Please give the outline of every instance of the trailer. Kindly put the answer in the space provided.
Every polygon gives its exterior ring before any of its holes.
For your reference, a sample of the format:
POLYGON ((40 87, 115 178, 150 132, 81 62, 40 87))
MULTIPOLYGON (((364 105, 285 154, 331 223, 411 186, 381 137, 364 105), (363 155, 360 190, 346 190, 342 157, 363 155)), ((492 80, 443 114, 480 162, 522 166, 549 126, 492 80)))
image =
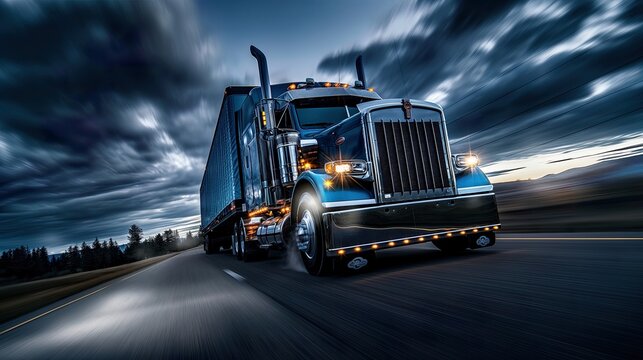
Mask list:
POLYGON ((282 249, 288 245, 296 246, 307 269, 311 274, 320 275, 339 269, 360 270, 371 262, 375 252, 388 248, 431 242, 442 251, 451 253, 495 245, 495 233, 501 227, 492 184, 479 166, 476 154, 451 154, 443 109, 435 103, 409 99, 383 99, 371 88, 367 87, 361 56, 356 59, 358 79, 353 85, 336 82, 318 82, 311 78, 298 82, 270 84, 266 55, 251 45, 251 53, 258 61, 261 86, 233 86, 226 88, 200 190, 201 210, 201 230, 206 254, 228 249, 241 260, 259 257, 271 249, 282 249))

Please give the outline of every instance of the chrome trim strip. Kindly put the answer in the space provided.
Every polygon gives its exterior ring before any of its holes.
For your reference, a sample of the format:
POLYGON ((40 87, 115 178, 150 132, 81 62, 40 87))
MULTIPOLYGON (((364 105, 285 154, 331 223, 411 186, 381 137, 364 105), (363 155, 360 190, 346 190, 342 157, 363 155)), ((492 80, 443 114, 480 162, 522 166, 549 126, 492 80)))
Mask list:
MULTIPOLYGON (((348 206, 354 206, 363 205, 376 204, 376 200, 374 199, 364 199, 362 200, 354 200, 342 201, 328 202, 324 202, 323 201, 322 206, 326 208, 330 208, 348 206)), ((340 211, 338 212, 333 212, 336 213, 342 212, 340 211)))
MULTIPOLYGON (((495 226, 501 227, 500 223, 495 224, 486 225, 464 228, 458 228, 451 230, 446 231, 429 233, 417 236, 405 237, 385 240, 377 242, 368 243, 364 244, 328 249, 327 252, 335 252, 341 250, 345 250, 354 249, 358 247, 366 247, 374 245, 387 244, 390 242, 394 242, 406 240, 416 241, 418 242, 410 242, 407 244, 396 244, 395 247, 400 246, 411 245, 415 244, 419 242, 419 238, 425 238, 424 241, 429 242, 433 240, 426 238, 431 236, 452 233, 456 233, 462 231, 484 228, 491 228, 487 231, 498 231, 491 229, 495 226)), ((382 247, 378 249, 380 250, 392 247, 382 247)), ((365 251, 370 249, 364 249, 365 251)))
MULTIPOLYGON (((394 98, 392 99, 387 99, 370 101, 358 104, 357 105, 358 110, 361 112, 371 111, 375 109, 389 107, 401 106, 402 102, 402 98, 394 98)), ((426 101, 419 100, 415 100, 411 99, 410 102, 413 106, 419 106, 423 107, 432 108, 443 112, 443 108, 438 104, 426 101)))
POLYGON ((318 143, 316 139, 300 139, 300 145, 303 147, 318 145, 318 143))
MULTIPOLYGON (((466 198, 478 197, 487 196, 495 196, 495 193, 483 193, 479 194, 460 196, 456 196, 439 198, 422 200, 412 201, 408 201, 397 203, 393 203, 380 205, 367 208, 370 209, 384 208, 388 207, 389 208, 399 206, 406 206, 415 204, 432 203, 430 202, 445 201, 456 200, 466 198)), ((327 212, 324 214, 336 214, 352 212, 358 211, 362 211, 364 209, 350 209, 346 210, 343 210, 331 212, 327 212)), ((374 204, 374 200, 370 199, 374 204)))
POLYGON ((462 188, 457 189, 459 195, 460 194, 469 194, 494 191, 493 190, 493 185, 480 185, 482 186, 477 186, 462 188))

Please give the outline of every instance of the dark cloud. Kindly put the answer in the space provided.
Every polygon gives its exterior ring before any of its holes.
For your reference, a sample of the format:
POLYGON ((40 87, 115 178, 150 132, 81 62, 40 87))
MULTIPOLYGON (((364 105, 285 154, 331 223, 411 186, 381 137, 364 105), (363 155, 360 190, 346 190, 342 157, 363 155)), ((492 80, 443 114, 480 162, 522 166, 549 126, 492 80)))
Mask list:
POLYGON ((198 214, 198 190, 202 169, 223 87, 232 80, 222 72, 217 50, 200 29, 195 10, 190 2, 70 1, 0 2, 0 102, 0 210, 1 248, 24 244, 59 246, 98 237, 117 236, 125 233, 130 223, 135 222, 147 228, 175 225, 198 214))
POLYGON ((352 71, 352 59, 363 53, 368 79, 384 97, 410 97, 436 101, 444 106, 454 151, 474 150, 483 152, 487 161, 498 161, 514 156, 525 156, 558 146, 591 141, 640 131, 643 60, 640 49, 643 42, 643 18, 633 15, 640 6, 636 1, 613 2, 561 1, 507 1, 463 2, 417 2, 412 10, 402 7, 387 20, 398 25, 402 17, 408 19, 406 31, 393 31, 368 44, 328 56, 319 63, 319 70, 333 74, 339 70, 352 71), (418 22, 408 17, 408 13, 420 14, 418 22))

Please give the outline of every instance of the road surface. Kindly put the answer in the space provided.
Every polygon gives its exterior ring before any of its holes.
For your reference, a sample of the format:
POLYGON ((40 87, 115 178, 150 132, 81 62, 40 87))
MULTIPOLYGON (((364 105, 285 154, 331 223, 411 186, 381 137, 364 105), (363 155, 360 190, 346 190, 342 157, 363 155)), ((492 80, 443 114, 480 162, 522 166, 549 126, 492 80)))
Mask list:
POLYGON ((472 251, 460 256, 446 257, 427 244, 383 251, 378 254, 377 267, 364 274, 349 276, 313 277, 302 272, 285 257, 244 264, 227 255, 206 255, 199 249, 190 250, 132 275, 110 282, 0 326, 1 331, 74 300, 79 300, 0 335, 0 357, 4 359, 22 358, 73 359, 104 358, 233 358, 237 359, 344 358, 533 358, 624 359, 643 358, 643 241, 500 240, 494 248, 472 251))

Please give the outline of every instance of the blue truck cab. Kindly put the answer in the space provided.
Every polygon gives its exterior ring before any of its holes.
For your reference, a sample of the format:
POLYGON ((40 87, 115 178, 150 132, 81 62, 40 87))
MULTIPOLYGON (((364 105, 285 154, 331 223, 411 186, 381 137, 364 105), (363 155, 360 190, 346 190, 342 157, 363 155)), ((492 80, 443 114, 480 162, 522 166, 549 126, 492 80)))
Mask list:
POLYGON ((335 82, 317 82, 311 79, 301 82, 270 84, 265 54, 251 46, 251 52, 258 60, 261 86, 233 86, 226 89, 200 191, 201 207, 201 231, 204 236, 204 249, 208 254, 228 247, 240 259, 246 260, 273 248, 296 247, 310 274, 320 275, 341 268, 357 271, 372 262, 374 251, 430 241, 443 252, 458 252, 493 245, 500 225, 493 187, 478 165, 475 154, 451 154, 443 109, 435 103, 406 99, 383 99, 371 88, 367 88, 361 57, 356 62, 358 81, 353 85, 335 82))

